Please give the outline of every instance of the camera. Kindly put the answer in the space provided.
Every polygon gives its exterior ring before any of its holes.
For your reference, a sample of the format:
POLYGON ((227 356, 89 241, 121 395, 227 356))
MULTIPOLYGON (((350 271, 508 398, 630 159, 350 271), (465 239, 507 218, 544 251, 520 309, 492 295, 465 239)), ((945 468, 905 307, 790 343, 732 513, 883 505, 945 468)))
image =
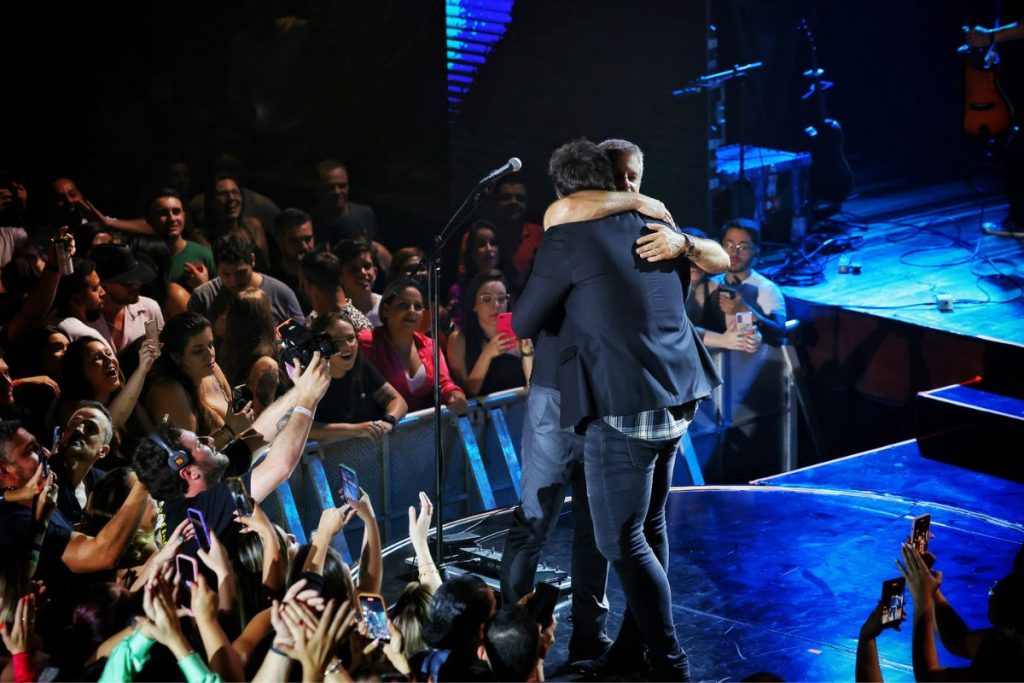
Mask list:
POLYGON ((300 365, 304 368, 308 366, 315 352, 320 352, 321 357, 325 359, 337 353, 337 349, 333 341, 326 332, 314 333, 308 328, 296 322, 292 318, 280 324, 277 329, 281 339, 280 361, 287 367, 291 366, 294 359, 298 359, 300 365))

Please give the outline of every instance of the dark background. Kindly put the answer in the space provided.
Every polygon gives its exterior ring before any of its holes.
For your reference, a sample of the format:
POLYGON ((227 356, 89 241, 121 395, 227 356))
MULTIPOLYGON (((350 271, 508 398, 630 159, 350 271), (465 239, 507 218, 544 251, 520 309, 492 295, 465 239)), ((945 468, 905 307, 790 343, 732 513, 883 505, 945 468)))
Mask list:
MULTIPOLYGON (((5 6, 0 44, 6 74, 0 122, 5 135, 0 166, 28 181, 32 201, 38 202, 50 177, 68 174, 100 208, 111 215, 140 215, 156 169, 169 154, 183 155, 193 169, 193 191, 202 190, 204 160, 225 148, 245 157, 251 169, 247 184, 284 205, 311 206, 312 164, 333 155, 350 165, 353 199, 374 205, 392 248, 409 243, 426 245, 477 178, 514 155, 522 158, 535 221, 552 196, 545 173, 547 156, 555 146, 576 135, 629 137, 647 150, 644 190, 665 200, 678 220, 686 222, 702 186, 702 98, 674 99, 667 94, 701 72, 705 2, 517 1, 508 33, 481 71, 460 115, 449 125, 445 109, 444 3, 311 0, 291 3, 230 1, 131 5, 10 3, 5 6), (272 37, 272 17, 292 14, 302 20, 288 41, 272 37)), ((808 17, 817 39, 820 63, 837 86, 827 93, 829 110, 846 128, 847 152, 862 193, 897 183, 941 181, 961 174, 959 27, 975 13, 990 14, 996 2, 725 0, 710 2, 711 20, 718 28, 721 67, 760 59, 767 66, 748 81, 744 129, 749 143, 798 150, 807 114, 799 99, 809 58, 806 41, 795 28, 800 17, 808 17)), ((727 86, 730 142, 738 135, 735 85, 727 86)), ((1023 4, 1005 2, 1004 20, 1023 4)))

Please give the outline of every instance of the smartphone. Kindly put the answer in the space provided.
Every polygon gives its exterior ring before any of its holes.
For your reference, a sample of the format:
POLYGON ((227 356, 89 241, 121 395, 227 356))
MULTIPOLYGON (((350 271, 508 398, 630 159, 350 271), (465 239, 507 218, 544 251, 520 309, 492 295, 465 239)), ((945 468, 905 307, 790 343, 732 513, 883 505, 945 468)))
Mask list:
POLYGON ((211 544, 208 529, 202 512, 194 508, 187 508, 186 513, 191 524, 200 548, 207 552, 210 552, 211 544))
POLYGON ((390 643, 390 635, 386 607, 382 596, 378 594, 360 593, 359 600, 362 618, 367 626, 368 638, 372 640, 377 639, 382 643, 390 643))
POLYGON ((196 582, 198 574, 198 564, 196 559, 190 556, 178 554, 175 559, 176 563, 177 572, 180 578, 178 598, 179 606, 188 607, 191 603, 191 591, 188 584, 196 582))
POLYGON ((515 339, 516 337, 514 330, 513 332, 511 321, 512 317, 512 313, 507 312, 497 314, 497 334, 502 335, 507 335, 515 339))
POLYGON ((529 604, 529 610, 541 627, 546 628, 551 624, 553 613, 559 597, 559 588, 550 582, 538 582, 535 587, 534 595, 529 604))
POLYGON ((358 501, 361 497, 361 493, 358 484, 358 478, 356 473, 353 469, 342 464, 338 465, 342 483, 342 487, 341 491, 343 498, 347 501, 358 501))
POLYGON ((244 384, 240 384, 232 388, 231 408, 234 413, 240 412, 253 398, 252 392, 248 386, 244 384))
POLYGON ((749 311, 744 312, 737 312, 735 316, 737 331, 742 332, 753 330, 753 313, 749 311))
POLYGON ((144 324, 145 334, 148 340, 150 340, 159 344, 159 323, 154 319, 147 319, 144 324))
POLYGON ((928 541, 930 529, 930 514, 925 514, 914 518, 912 523, 911 540, 911 545, 916 549, 919 554, 925 553, 928 548, 928 541))
POLYGON ((884 626, 897 625, 905 619, 904 609, 905 593, 905 578, 901 577, 882 581, 882 602, 883 608, 881 621, 884 626))
POLYGON ((242 515, 249 516, 253 515, 253 510, 248 492, 242 479, 238 477, 224 479, 233 501, 235 509, 242 515))

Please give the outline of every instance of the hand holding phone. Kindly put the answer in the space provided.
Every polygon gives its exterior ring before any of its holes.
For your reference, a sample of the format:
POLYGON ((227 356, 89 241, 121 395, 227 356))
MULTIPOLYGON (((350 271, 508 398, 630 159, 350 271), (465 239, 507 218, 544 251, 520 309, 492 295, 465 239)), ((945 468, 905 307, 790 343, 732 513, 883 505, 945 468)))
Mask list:
POLYGON ((911 546, 921 555, 927 552, 930 533, 930 514, 924 514, 913 518, 910 542, 911 546))
POLYGON ((253 510, 248 492, 242 479, 238 477, 233 477, 225 480, 236 510, 242 515, 249 516, 253 515, 253 510))
POLYGON ((191 591, 189 584, 196 582, 199 570, 197 560, 191 556, 178 554, 175 559, 177 572, 180 579, 178 590, 178 605, 186 608, 190 606, 191 602, 191 591))
POLYGON ((382 643, 390 643, 390 632, 388 626, 388 620, 386 608, 383 598, 379 594, 359 593, 361 616, 367 627, 367 637, 371 640, 378 640, 382 643))
POLYGON ((342 481, 342 487, 341 492, 344 499, 349 502, 357 501, 361 498, 361 494, 358 483, 358 478, 356 473, 352 468, 339 464, 338 466, 342 481))
POLYGON ((546 628, 551 624, 554 610, 558 600, 559 595, 559 591, 558 587, 551 583, 542 581, 536 584, 533 596, 529 603, 528 608, 529 612, 533 615, 542 628, 546 628))
POLYGON ((159 324, 157 320, 153 319, 147 319, 144 324, 145 335, 149 341, 159 344, 159 324))
POLYGON ((905 618, 904 602, 906 578, 902 577, 882 581, 882 610, 881 621, 883 627, 898 626, 905 618))
POLYGON ((508 312, 504 313, 498 313, 496 321, 496 330, 498 335, 503 335, 507 336, 513 340, 518 340, 512 327, 512 313, 508 312))
POLYGON ((211 548, 211 543, 208 529, 203 515, 200 510, 193 508, 187 508, 186 514, 192 526, 199 547, 205 552, 209 552, 211 548))
POLYGON ((233 413, 240 413, 253 399, 253 394, 250 388, 245 384, 241 384, 232 388, 231 409, 233 413))

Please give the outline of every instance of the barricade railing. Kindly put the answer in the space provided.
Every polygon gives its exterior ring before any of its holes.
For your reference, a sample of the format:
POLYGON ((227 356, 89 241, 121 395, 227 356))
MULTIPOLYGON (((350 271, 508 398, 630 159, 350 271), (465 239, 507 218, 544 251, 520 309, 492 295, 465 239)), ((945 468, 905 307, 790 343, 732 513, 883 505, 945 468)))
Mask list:
MULTIPOLYGON (((297 537, 300 543, 306 542, 324 510, 341 504, 339 463, 354 469, 373 505, 385 546, 408 537, 408 507, 417 507, 419 490, 437 500, 432 408, 408 414, 391 433, 379 439, 351 439, 318 442, 310 441, 295 473, 266 503, 269 515, 297 537)), ((769 427, 768 431, 777 437, 768 445, 781 470, 790 469, 795 461, 795 413, 791 396, 792 374, 779 348, 765 345, 755 354, 716 351, 712 354, 726 382, 702 406, 681 445, 674 484, 704 484, 702 469, 717 458, 720 462, 727 433, 769 427)), ((493 509, 514 505, 520 500, 520 444, 526 412, 526 389, 520 388, 472 399, 468 414, 460 417, 442 408, 442 437, 445 496, 444 518, 446 522, 493 509)), ((357 559, 363 531, 362 524, 355 518, 335 540, 336 547, 349 562, 357 559)))

